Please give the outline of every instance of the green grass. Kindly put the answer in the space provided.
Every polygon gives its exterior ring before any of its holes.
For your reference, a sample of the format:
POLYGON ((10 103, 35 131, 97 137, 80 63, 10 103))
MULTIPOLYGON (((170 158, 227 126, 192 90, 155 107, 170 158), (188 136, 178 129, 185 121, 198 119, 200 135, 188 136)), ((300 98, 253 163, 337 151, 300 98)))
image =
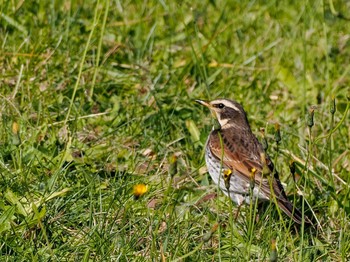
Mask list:
POLYGON ((350 63, 349 4, 344 1, 212 1, 184 1, 180 4, 170 1, 0 1, 0 114, 1 118, 0 137, 0 251, 1 261, 199 261, 269 261, 272 255, 271 242, 276 239, 276 251, 281 261, 348 261, 350 257, 350 197, 349 78, 350 63), (213 99, 218 97, 234 98, 245 106, 253 130, 261 140, 259 129, 264 128, 269 147, 268 152, 274 161, 290 199, 309 216, 318 221, 318 229, 295 228, 287 217, 280 215, 273 204, 267 206, 255 222, 255 207, 244 206, 234 221, 237 208, 212 183, 205 169, 203 146, 214 122, 208 111, 194 103, 194 99, 213 99), (137 199, 132 195, 135 184, 148 185, 148 192, 137 199), (274 140, 276 122, 280 125, 281 141, 277 146, 274 140), (308 114, 314 106, 314 125, 308 128, 308 114), (295 180, 290 171, 291 162, 296 167, 295 180), (330 110, 334 100, 336 111, 330 110))

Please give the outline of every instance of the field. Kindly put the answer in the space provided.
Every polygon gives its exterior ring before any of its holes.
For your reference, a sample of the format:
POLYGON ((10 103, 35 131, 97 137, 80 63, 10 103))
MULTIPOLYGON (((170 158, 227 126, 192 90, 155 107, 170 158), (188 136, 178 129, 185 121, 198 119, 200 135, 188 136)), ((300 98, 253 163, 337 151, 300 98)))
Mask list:
POLYGON ((1 1, 0 6, 0 185, 0 261, 278 261, 315 261, 350 261, 350 117, 350 3, 346 1, 230 1, 215 0, 193 1, 106 1, 1 1), (268 144, 268 153, 275 164, 290 200, 314 221, 315 227, 298 226, 278 210, 272 201, 258 210, 254 204, 243 206, 239 210, 212 182, 206 170, 204 159, 204 148, 209 132, 216 123, 208 110, 195 103, 196 99, 212 100, 219 97, 234 99, 244 106, 253 131, 262 142, 265 137, 268 144))

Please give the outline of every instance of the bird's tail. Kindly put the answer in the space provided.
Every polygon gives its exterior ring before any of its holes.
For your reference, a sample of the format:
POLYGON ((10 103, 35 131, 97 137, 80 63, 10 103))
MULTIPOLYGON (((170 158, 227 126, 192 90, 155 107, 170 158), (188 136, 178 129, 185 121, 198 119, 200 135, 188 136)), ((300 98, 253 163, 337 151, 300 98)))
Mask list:
POLYGON ((278 206, 282 209, 282 211, 295 221, 296 223, 301 224, 304 217, 304 223, 311 225, 313 225, 313 224, 309 218, 305 215, 303 217, 303 215, 298 208, 297 208, 289 201, 281 183, 278 177, 278 173, 276 172, 274 176, 275 176, 275 180, 276 184, 274 187, 275 188, 276 198, 278 206))
MULTIPOLYGON (((278 205, 282 210, 282 211, 295 221, 296 223, 301 224, 302 224, 303 216, 299 209, 298 209, 286 198, 282 199, 278 199, 277 201, 278 205)), ((313 225, 310 219, 306 216, 304 214, 304 222, 307 224, 313 225)))

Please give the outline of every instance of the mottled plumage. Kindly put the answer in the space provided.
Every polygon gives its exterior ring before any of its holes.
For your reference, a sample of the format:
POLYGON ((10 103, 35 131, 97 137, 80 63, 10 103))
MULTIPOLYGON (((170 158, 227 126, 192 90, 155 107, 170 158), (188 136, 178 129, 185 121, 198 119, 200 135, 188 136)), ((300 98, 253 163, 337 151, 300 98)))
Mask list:
MULTIPOLYGON (((226 99, 220 99, 209 102, 197 100, 197 102, 209 108, 216 117, 220 125, 219 129, 212 130, 207 141, 205 158, 209 173, 216 184, 218 184, 222 191, 227 195, 238 205, 244 203, 250 203, 251 198, 261 201, 266 201, 275 198, 278 205, 281 209, 297 223, 302 223, 302 215, 300 211, 294 207, 292 203, 288 200, 273 164, 260 143, 252 132, 244 110, 241 105, 234 101, 226 99)), ((306 216, 304 221, 309 222, 306 216)))

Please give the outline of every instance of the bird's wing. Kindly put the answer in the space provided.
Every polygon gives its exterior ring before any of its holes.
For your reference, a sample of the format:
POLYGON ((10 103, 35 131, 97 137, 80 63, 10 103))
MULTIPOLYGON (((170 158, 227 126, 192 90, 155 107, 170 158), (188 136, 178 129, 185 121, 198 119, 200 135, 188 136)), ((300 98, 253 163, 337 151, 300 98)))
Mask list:
MULTIPOLYGON (((254 179, 255 185, 260 187, 261 192, 265 194, 269 199, 271 195, 271 187, 272 185, 273 192, 278 199, 284 199, 285 194, 284 193, 283 188, 278 179, 268 174, 263 175, 263 165, 261 160, 260 151, 256 145, 250 146, 243 146, 233 141, 234 146, 229 147, 220 142, 224 140, 220 138, 218 133, 212 133, 209 141, 210 146, 209 147, 213 155, 218 159, 223 161, 223 165, 233 171, 244 181, 248 184, 254 179), (271 181, 271 186, 268 177, 272 178, 271 181)), ((272 174, 273 170, 270 170, 272 164, 268 156, 265 156, 266 160, 266 166, 269 170, 268 171, 272 174)), ((254 142, 259 143, 254 136, 254 142)))
MULTIPOLYGON (((293 205, 288 199, 281 183, 278 177, 278 173, 274 169, 273 164, 268 156, 266 154, 262 154, 266 157, 262 161, 260 153, 264 153, 263 149, 255 137, 250 137, 252 145, 243 145, 236 141, 230 141, 229 146, 223 146, 223 141, 227 142, 229 138, 220 138, 219 133, 212 132, 212 133, 208 142, 211 152, 218 160, 223 162, 223 166, 232 170, 234 174, 239 176, 244 181, 248 184, 254 179, 255 185, 259 187, 262 193, 270 200, 272 195, 276 198, 278 206, 290 217, 297 223, 301 224, 302 218, 301 212, 296 208, 293 205), (265 164, 268 170, 267 174, 263 174, 265 164)), ((305 222, 312 224, 310 220, 304 215, 305 222)))

